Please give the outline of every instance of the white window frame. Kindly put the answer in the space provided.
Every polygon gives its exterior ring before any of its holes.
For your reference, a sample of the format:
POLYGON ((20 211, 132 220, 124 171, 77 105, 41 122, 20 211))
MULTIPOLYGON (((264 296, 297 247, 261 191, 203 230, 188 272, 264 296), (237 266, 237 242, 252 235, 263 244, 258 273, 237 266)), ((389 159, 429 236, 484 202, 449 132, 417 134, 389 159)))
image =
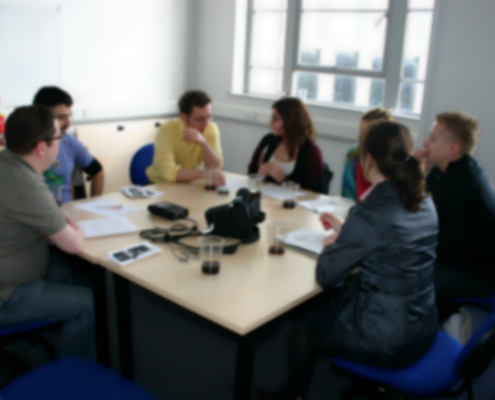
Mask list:
MULTIPOLYGON (((295 72, 327 73, 345 76, 384 79, 385 87, 383 102, 383 107, 391 110, 396 114, 414 118, 420 117, 422 111, 418 114, 414 113, 401 113, 399 106, 399 91, 401 83, 405 82, 422 83, 426 84, 427 79, 411 79, 401 78, 405 34, 408 11, 408 0, 389 0, 388 9, 384 17, 388 19, 387 23, 382 67, 381 71, 357 69, 350 69, 334 66, 319 66, 303 65, 298 63, 300 22, 302 0, 287 0, 287 13, 282 84, 282 92, 278 95, 258 94, 249 92, 250 57, 253 8, 253 0, 247 0, 246 7, 245 44, 243 57, 242 88, 242 93, 236 93, 252 97, 267 98, 276 98, 285 94, 293 94, 292 85, 292 77, 295 72)), ((362 106, 317 101, 308 99, 306 103, 327 108, 355 110, 363 111, 362 106)), ((433 25, 435 20, 437 0, 433 9, 421 9, 415 8, 413 12, 424 11, 433 13, 433 25)), ((432 33, 430 37, 430 49, 428 53, 431 53, 431 45, 434 27, 432 27, 432 33)), ((359 12, 359 10, 342 10, 338 11, 348 11, 359 12)), ((424 109, 424 99, 422 99, 422 110, 424 109)))

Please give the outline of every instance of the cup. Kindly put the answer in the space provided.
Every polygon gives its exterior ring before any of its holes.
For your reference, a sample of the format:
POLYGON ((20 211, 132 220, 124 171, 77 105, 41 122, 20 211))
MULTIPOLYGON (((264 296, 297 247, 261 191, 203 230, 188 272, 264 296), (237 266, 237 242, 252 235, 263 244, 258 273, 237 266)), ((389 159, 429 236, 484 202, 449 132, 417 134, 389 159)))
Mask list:
POLYGON ((289 226, 288 222, 279 220, 275 220, 268 223, 268 237, 269 253, 273 255, 282 255, 285 251, 282 240, 285 234, 288 232, 289 226))
POLYGON ((210 191, 212 191, 216 189, 216 184, 215 179, 218 169, 219 168, 213 167, 205 167, 204 170, 204 176, 205 184, 204 189, 210 191))
POLYGON ((299 188, 299 184, 291 181, 286 181, 282 183, 282 187, 284 195, 283 207, 288 209, 292 209, 295 208, 296 204, 296 195, 298 192, 299 188))
POLYGON ((202 273, 210 275, 218 274, 220 267, 220 262, 223 251, 224 239, 221 237, 211 235, 213 236, 203 236, 198 239, 198 243, 200 250, 200 258, 202 265, 202 273))
POLYGON ((264 178, 265 177, 261 174, 249 174, 248 177, 248 187, 252 194, 258 194, 259 196, 260 191, 264 178))

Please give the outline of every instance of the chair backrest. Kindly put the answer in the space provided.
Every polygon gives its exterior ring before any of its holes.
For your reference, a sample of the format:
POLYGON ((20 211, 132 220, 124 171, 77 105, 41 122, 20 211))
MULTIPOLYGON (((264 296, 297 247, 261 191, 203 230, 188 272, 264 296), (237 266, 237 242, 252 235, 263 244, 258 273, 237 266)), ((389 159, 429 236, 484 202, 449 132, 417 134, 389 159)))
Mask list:
POLYGON ((131 161, 129 173, 130 173, 130 179, 133 184, 140 185, 145 185, 149 183, 148 177, 145 172, 146 168, 151 165, 153 160, 154 154, 154 144, 150 143, 140 148, 134 155, 131 161))
POLYGON ((488 366, 492 363, 495 358, 495 308, 493 308, 488 318, 479 329, 478 328, 471 338, 464 346, 456 361, 455 367, 459 375, 469 380, 482 374, 488 366))
POLYGON ((325 194, 328 194, 330 189, 330 184, 333 178, 334 174, 331 170, 328 164, 325 161, 324 165, 322 179, 321 188, 321 192, 325 194))

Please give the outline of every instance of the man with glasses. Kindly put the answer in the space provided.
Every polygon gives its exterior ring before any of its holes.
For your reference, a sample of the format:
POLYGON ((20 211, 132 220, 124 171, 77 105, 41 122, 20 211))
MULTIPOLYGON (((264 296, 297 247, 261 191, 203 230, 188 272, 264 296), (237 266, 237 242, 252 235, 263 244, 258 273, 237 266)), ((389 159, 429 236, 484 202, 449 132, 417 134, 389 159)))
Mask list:
POLYGON ((0 152, 0 326, 10 325, 42 320, 63 321, 59 338, 58 356, 79 355, 95 358, 93 299, 91 289, 85 286, 74 285, 70 279, 71 274, 66 265, 59 263, 54 252, 56 248, 66 253, 77 254, 83 250, 84 234, 61 210, 44 182, 43 172, 51 166, 56 159, 62 137, 53 114, 47 107, 29 106, 15 109, 6 121, 6 149, 0 152))
POLYGON ((42 87, 34 97, 33 104, 47 107, 52 110, 60 127, 61 134, 64 136, 60 143, 60 148, 57 159, 45 174, 45 179, 48 185, 52 187, 58 183, 62 186, 61 202, 67 202, 72 200, 71 180, 74 169, 76 165, 81 168, 88 176, 91 181, 91 196, 101 195, 103 191, 104 181, 104 173, 101 165, 96 158, 92 156, 84 145, 74 135, 66 135, 67 131, 71 124, 71 108, 73 104, 73 100, 69 94, 60 88, 52 86, 53 87, 42 87))
POLYGON ((204 92, 195 90, 184 93, 178 102, 180 117, 167 122, 158 132, 155 143, 153 164, 147 168, 146 173, 150 181, 155 183, 164 182, 188 182, 205 177, 206 171, 209 171, 212 182, 215 186, 225 185, 225 179, 220 169, 223 163, 219 132, 217 126, 211 121, 212 107, 210 97, 204 92))

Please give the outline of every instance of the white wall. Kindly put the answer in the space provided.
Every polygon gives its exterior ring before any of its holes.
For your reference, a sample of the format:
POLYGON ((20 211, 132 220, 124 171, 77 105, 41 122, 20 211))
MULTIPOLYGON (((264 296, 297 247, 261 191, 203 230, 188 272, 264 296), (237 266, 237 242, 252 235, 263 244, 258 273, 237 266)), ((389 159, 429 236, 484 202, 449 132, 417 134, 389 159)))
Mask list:
MULTIPOLYGON (((435 37, 431 60, 431 70, 422 120, 400 120, 408 125, 417 138, 417 144, 422 143, 433 123, 435 114, 441 111, 456 109, 468 111, 477 116, 484 134, 482 145, 476 156, 491 180, 495 182, 495 158, 490 156, 490 149, 495 148, 495 137, 490 131, 490 127, 495 126, 492 97, 495 90, 495 85, 490 73, 495 63, 495 53, 491 39, 495 34, 495 24, 490 20, 495 14, 495 0, 437 0, 439 8, 435 37)), ((244 172, 254 146, 268 130, 268 122, 271 101, 246 98, 229 94, 231 88, 234 29, 235 2, 231 0, 195 0, 198 19, 198 45, 195 85, 207 91, 214 98, 214 113, 222 133, 226 169, 239 172, 244 172)), ((335 174, 331 189, 332 194, 340 191, 344 156, 347 148, 357 136, 358 112, 310 107, 319 133, 317 141, 335 174)))
POLYGON ((481 144, 475 155, 479 163, 484 169, 492 183, 495 184, 495 158, 493 154, 495 147, 495 82, 493 75, 495 64, 495 45, 493 41, 495 37, 495 0, 438 0, 440 8, 436 39, 434 45, 431 69, 425 103, 425 109, 421 125, 422 137, 426 138, 426 133, 431 126, 437 113, 444 111, 464 111, 475 115, 478 119, 482 136, 481 144))
MULTIPOLYGON (((44 9, 58 9, 57 27, 58 31, 57 58, 54 62, 59 71, 56 77, 47 72, 45 81, 39 79, 24 91, 23 96, 13 99, 0 88, 0 96, 8 107, 30 103, 39 85, 59 85, 69 91, 75 100, 74 115, 76 120, 155 115, 175 110, 176 100, 191 79, 192 73, 188 66, 190 44, 196 42, 196 32, 189 27, 193 16, 190 12, 190 1, 166 0, 22 0, 10 1, 0 0, 0 5, 9 3, 9 9, 28 9, 45 19, 44 9)), ((24 76, 35 73, 40 75, 43 64, 37 55, 30 63, 12 67, 22 68, 24 76)), ((19 39, 28 34, 19 27, 19 31, 12 34, 12 43, 20 46, 23 42, 19 39)), ((0 65, 7 60, 0 58, 0 65)), ((17 51, 14 45, 10 51, 17 51)), ((50 43, 49 48, 53 49, 54 45, 50 43)), ((15 86, 21 87, 21 82, 15 86)))

